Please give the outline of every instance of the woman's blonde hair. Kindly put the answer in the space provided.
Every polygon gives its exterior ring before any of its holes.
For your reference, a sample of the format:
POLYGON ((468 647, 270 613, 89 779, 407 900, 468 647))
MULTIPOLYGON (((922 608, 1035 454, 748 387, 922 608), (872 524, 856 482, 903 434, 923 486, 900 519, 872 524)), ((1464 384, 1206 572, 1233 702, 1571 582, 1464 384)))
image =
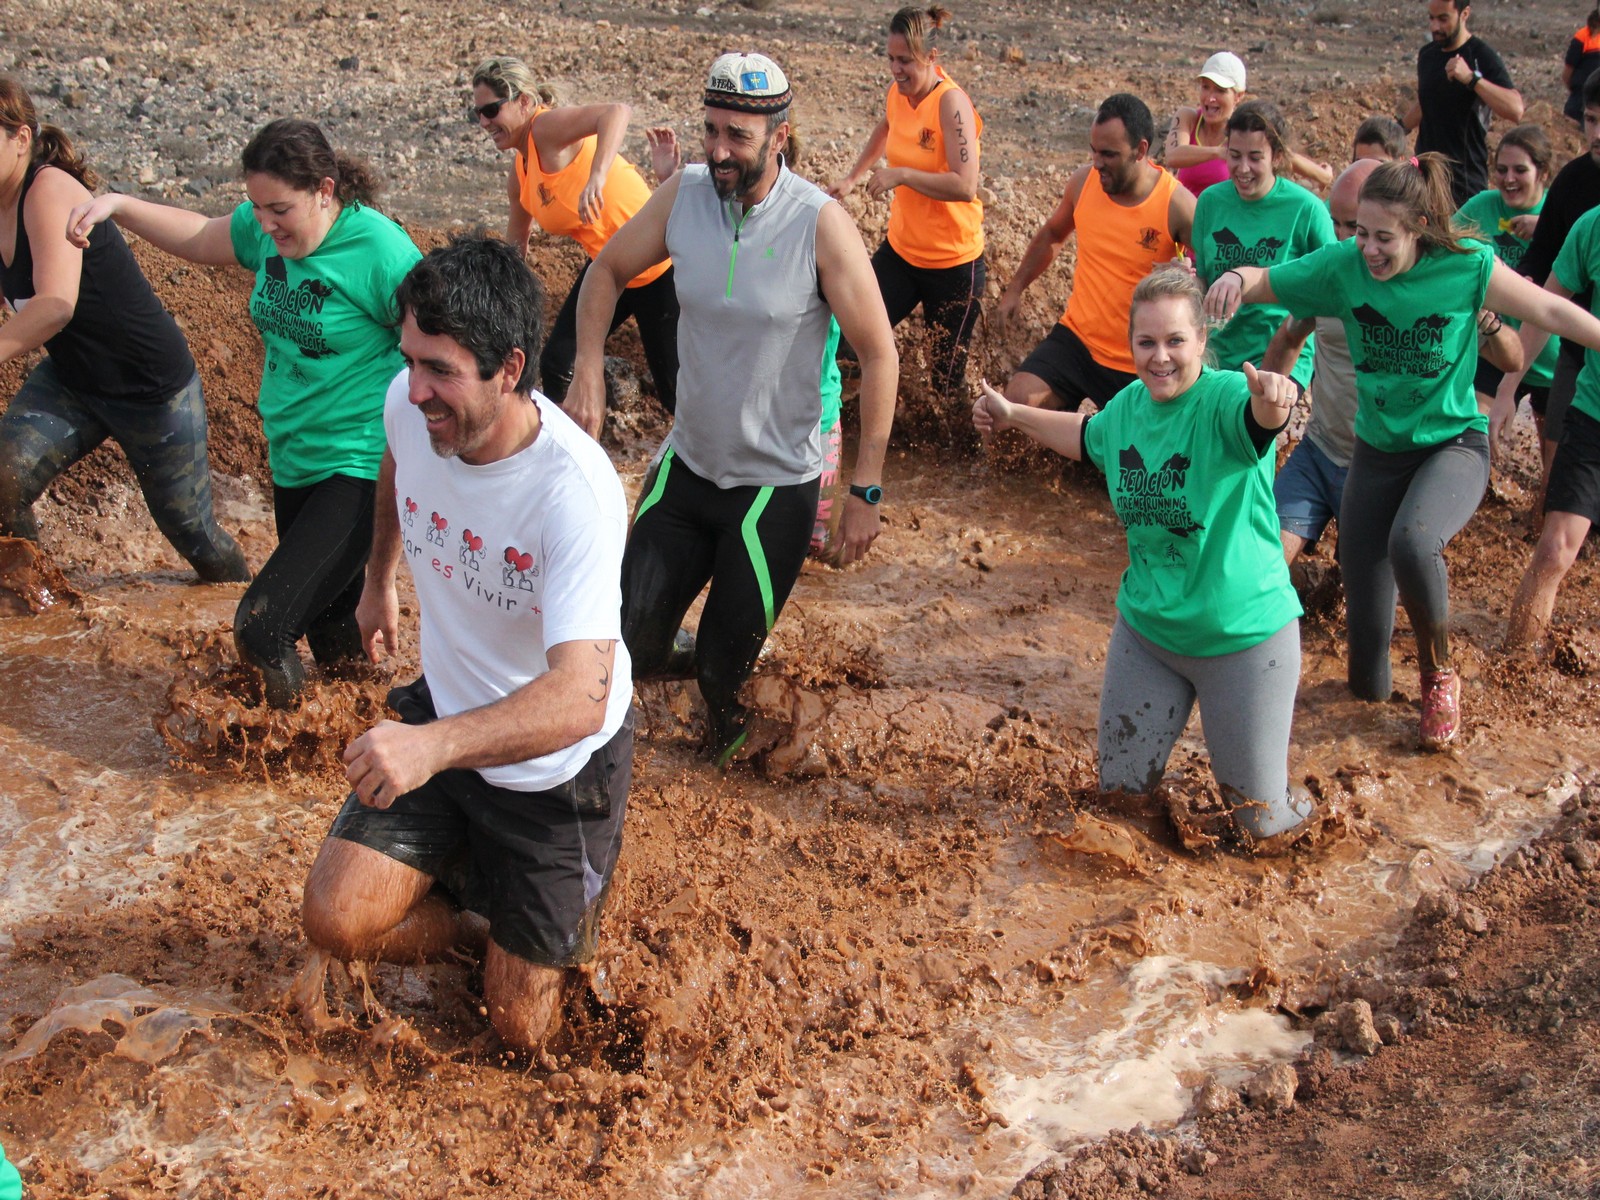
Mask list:
POLYGON ((471 81, 471 87, 486 86, 501 99, 508 100, 525 95, 544 105, 556 105, 561 101, 554 86, 537 81, 522 59, 507 55, 497 55, 485 59, 474 70, 471 81))
MULTIPOLYGON (((1183 299, 1188 303, 1193 324, 1202 342, 1208 338, 1208 323, 1204 312, 1205 290, 1196 275, 1188 269, 1164 264, 1157 266, 1137 284, 1132 294, 1129 311, 1129 336, 1131 342, 1135 317, 1140 305, 1169 298, 1183 299)), ((1202 356, 1203 365, 1215 367, 1216 359, 1208 344, 1202 356)))
POLYGON ((1132 294, 1129 313, 1129 332, 1131 337, 1135 310, 1142 304, 1168 298, 1180 298, 1189 301, 1195 325, 1203 331, 1207 328, 1204 311, 1205 291, 1194 273, 1184 268, 1162 265, 1156 267, 1137 284, 1132 294))

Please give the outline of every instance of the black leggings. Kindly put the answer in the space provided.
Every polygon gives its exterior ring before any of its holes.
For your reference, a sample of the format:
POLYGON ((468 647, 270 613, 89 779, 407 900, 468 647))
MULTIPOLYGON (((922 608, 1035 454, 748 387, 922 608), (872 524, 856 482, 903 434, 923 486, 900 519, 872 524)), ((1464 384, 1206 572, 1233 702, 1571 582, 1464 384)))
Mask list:
POLYGON ((622 564, 623 638, 632 659, 635 678, 644 679, 667 672, 676 634, 687 608, 710 580, 710 587, 696 637, 694 670, 710 715, 713 750, 727 749, 743 728, 745 713, 736 696, 754 667, 767 636, 800 573, 808 550, 819 497, 818 480, 789 486, 721 488, 688 470, 669 449, 646 482, 622 564))
POLYGON ((970 339, 978 319, 987 278, 986 264, 982 255, 970 262, 943 269, 917 268, 904 259, 885 240, 871 259, 891 325, 897 326, 921 303, 932 342, 929 355, 932 372, 930 382, 936 395, 966 395, 965 374, 970 339))
POLYGON ((1442 550, 1476 511, 1489 479, 1488 437, 1479 430, 1470 430, 1439 444, 1399 453, 1381 452, 1357 438, 1344 490, 1339 520, 1339 559, 1347 597, 1348 681, 1353 694, 1368 700, 1388 700, 1392 690, 1390 652, 1397 590, 1415 632, 1420 670, 1426 673, 1449 667, 1448 618, 1448 573, 1442 550))
POLYGON ((363 571, 371 548, 375 482, 341 474, 316 483, 300 488, 274 487, 274 516, 280 542, 242 598, 235 615, 234 634, 241 659, 261 670, 267 704, 280 709, 292 705, 304 684, 304 671, 295 644, 304 636, 316 661, 322 665, 362 655, 360 634, 354 615, 363 585, 363 571))
MULTIPOLYGON (((669 414, 675 413, 678 360, 677 327, 680 310, 671 267, 649 284, 621 291, 608 332, 614 332, 630 315, 635 319, 658 399, 669 414)), ((540 358, 541 387, 544 394, 558 403, 563 402, 573 377, 576 349, 576 320, 579 292, 590 265, 586 263, 566 298, 549 333, 540 358)))
POLYGON ((123 448, 158 529, 206 582, 245 581, 250 575, 240 547, 215 521, 207 452, 206 413, 198 374, 174 395, 157 402, 126 401, 81 393, 67 387, 48 356, 33 369, 0 421, 0 532, 37 541, 38 532, 32 506, 50 482, 110 438, 123 448))

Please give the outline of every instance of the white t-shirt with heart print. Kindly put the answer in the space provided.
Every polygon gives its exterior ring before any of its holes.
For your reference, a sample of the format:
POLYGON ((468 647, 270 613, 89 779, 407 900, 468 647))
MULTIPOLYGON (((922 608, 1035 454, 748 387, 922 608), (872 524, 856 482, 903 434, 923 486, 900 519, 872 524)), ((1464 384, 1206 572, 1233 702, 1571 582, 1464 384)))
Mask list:
POLYGON ((515 456, 479 467, 433 453, 422 416, 408 401, 408 372, 402 370, 388 388, 384 425, 396 465, 395 485, 404 559, 410 566, 421 606, 421 661, 439 717, 449 716, 497 701, 548 671, 548 649, 569 640, 615 641, 614 671, 603 729, 570 747, 532 760, 479 770, 486 781, 514 791, 538 791, 567 782, 621 727, 632 700, 631 660, 621 638, 620 568, 627 532, 627 509, 622 487, 604 450, 551 401, 535 392, 542 423, 536 441, 515 456))

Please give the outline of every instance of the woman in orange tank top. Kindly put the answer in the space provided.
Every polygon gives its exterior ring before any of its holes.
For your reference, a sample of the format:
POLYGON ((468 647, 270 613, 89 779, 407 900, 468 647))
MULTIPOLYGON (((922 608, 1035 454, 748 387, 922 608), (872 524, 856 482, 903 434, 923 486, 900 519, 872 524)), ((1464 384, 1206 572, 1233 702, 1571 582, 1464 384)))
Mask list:
MULTIPOLYGON (((550 235, 572 237, 591 261, 615 232, 643 206, 651 191, 637 170, 618 154, 632 110, 627 104, 559 105, 551 88, 537 83, 524 63, 512 56, 495 56, 479 64, 472 78, 471 116, 499 150, 516 152, 509 180, 508 243, 525 254, 534 222, 550 235)), ((611 325, 613 331, 630 316, 635 319, 658 398, 669 413, 674 411, 678 363, 676 334, 679 311, 670 260, 663 260, 631 281, 619 299, 611 325)), ((561 403, 571 382, 576 349, 576 304, 584 275, 581 271, 548 333, 540 361, 540 388, 551 398, 561 403)))
POLYGON ((929 358, 935 392, 966 396, 964 378, 968 344, 979 315, 986 280, 982 203, 978 198, 981 122, 965 92, 948 79, 939 63, 935 42, 950 13, 937 5, 928 9, 902 8, 891 19, 886 50, 893 82, 888 94, 887 110, 851 171, 827 191, 840 201, 865 178, 872 199, 892 198, 887 236, 872 260, 891 323, 896 325, 921 304, 930 339, 929 358), (876 166, 887 155, 887 167, 876 166))

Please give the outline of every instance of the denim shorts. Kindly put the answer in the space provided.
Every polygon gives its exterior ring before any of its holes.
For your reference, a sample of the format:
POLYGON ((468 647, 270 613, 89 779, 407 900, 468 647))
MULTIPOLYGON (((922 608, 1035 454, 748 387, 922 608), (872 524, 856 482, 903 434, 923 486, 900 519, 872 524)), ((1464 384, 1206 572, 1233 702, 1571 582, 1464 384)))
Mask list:
POLYGON ((1338 517, 1348 468, 1339 466, 1310 439, 1300 441, 1274 479, 1274 493, 1279 525, 1283 531, 1299 536, 1309 543, 1317 541, 1329 522, 1338 517))

